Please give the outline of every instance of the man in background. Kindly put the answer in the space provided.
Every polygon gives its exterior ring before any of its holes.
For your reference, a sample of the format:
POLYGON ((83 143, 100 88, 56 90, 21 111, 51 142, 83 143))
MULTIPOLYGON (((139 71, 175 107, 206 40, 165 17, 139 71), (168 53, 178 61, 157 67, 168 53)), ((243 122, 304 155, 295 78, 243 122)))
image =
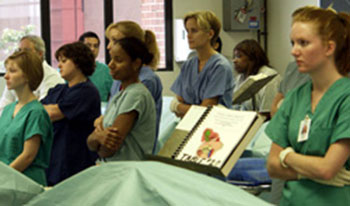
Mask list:
POLYGON ((94 73, 89 77, 89 78, 96 87, 98 89, 101 99, 102 102, 107 102, 109 97, 109 93, 113 82, 113 80, 109 72, 109 69, 107 65, 96 60, 98 56, 99 52, 100 40, 96 33, 89 31, 84 33, 79 37, 79 41, 83 42, 85 44, 90 48, 94 55, 96 61, 96 65, 94 73))
MULTIPOLYGON (((19 43, 18 50, 30 50, 34 52, 39 56, 42 61, 44 73, 44 76, 42 81, 38 88, 34 92, 35 96, 40 100, 44 98, 47 94, 49 89, 55 87, 57 84, 64 83, 64 81, 61 77, 60 74, 47 63, 44 58, 46 49, 45 48, 45 44, 42 38, 38 36, 34 35, 27 35, 22 37, 19 43)), ((6 86, 5 87, 0 100, 0 116, 5 106, 17 100, 16 92, 8 90, 6 86)))

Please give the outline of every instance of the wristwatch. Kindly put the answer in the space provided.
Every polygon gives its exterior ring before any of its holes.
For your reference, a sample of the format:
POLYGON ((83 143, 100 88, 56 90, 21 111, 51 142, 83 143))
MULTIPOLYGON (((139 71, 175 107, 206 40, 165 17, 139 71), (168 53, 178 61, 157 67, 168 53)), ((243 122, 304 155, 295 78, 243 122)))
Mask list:
POLYGON ((288 164, 287 166, 284 162, 285 157, 286 159, 287 154, 291 153, 289 152, 294 152, 294 149, 292 147, 288 147, 286 148, 280 152, 279 156, 280 162, 282 166, 282 167, 287 168, 288 168, 288 164))

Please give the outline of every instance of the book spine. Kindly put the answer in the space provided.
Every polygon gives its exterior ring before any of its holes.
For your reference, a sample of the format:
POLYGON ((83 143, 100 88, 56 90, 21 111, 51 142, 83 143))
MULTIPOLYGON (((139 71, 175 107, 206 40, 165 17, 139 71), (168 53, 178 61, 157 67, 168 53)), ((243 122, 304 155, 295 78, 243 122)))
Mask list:
POLYGON ((191 137, 192 135, 204 120, 209 113, 213 107, 214 106, 208 106, 206 110, 204 112, 200 118, 194 126, 189 132, 180 144, 179 146, 173 154, 172 157, 174 159, 180 154, 182 150, 185 146, 191 137))

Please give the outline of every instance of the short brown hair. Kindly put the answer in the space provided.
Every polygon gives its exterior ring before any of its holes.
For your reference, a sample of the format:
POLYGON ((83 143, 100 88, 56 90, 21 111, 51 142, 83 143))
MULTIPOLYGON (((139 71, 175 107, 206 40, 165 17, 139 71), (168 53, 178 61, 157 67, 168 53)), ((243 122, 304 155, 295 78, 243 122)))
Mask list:
POLYGON ((17 51, 15 52, 5 60, 5 65, 7 65, 9 61, 14 61, 23 72, 25 74, 28 79, 29 88, 33 91, 36 90, 42 81, 44 74, 43 70, 42 61, 39 56, 39 55, 35 53, 32 51, 27 50, 23 50, 21 51, 17 51))
POLYGON ((66 44, 62 46, 55 52, 55 56, 58 61, 59 56, 60 57, 64 57, 73 61, 73 62, 76 66, 85 76, 89 76, 92 75, 95 70, 95 59, 93 54, 90 48, 83 43, 81 42, 76 42, 72 43, 66 44))
POLYGON ((219 35, 220 34, 221 24, 219 20, 216 16, 212 11, 198 11, 196 12, 192 12, 185 15, 184 20, 184 25, 186 25, 186 23, 190 18, 194 18, 196 21, 200 29, 201 29, 204 31, 208 32, 211 30, 215 31, 214 32, 214 35, 212 39, 211 40, 211 45, 213 46, 216 42, 219 35))

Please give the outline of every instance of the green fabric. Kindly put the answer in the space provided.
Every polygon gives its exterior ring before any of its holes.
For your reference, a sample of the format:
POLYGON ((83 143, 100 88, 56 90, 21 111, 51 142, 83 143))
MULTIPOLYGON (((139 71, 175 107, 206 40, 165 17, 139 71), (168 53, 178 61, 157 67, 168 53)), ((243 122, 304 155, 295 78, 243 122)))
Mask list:
POLYGON ((0 206, 22 205, 24 204, 34 197, 40 193, 44 191, 43 187, 38 184, 21 173, 0 162, 0 206))
MULTIPOLYGON (((321 156, 325 155, 330 145, 340 139, 350 138, 350 117, 349 113, 350 109, 350 79, 346 78, 342 78, 335 82, 322 97, 313 114, 311 111, 311 99, 312 83, 311 81, 292 91, 288 94, 281 107, 270 122, 265 131, 267 135, 271 138, 273 142, 284 148, 290 146, 298 153, 308 155, 321 156), (307 114, 311 120, 311 126, 308 140, 304 142, 297 142, 300 121, 304 120, 307 114)), ((342 188, 338 188, 317 183, 307 180, 300 181, 288 181, 284 188, 282 205, 343 205, 350 202, 350 186, 346 186, 342 188)), ((350 164, 349 159, 345 165, 348 170, 350 164)))
POLYGON ((43 206, 49 205, 54 206, 82 205, 86 206, 95 205, 126 205, 139 206, 148 205, 152 206, 177 205, 232 205, 249 206, 253 205, 260 206, 271 205, 237 187, 208 176, 162 163, 149 161, 140 162, 132 161, 120 161, 92 167, 76 175, 57 185, 52 189, 41 194, 34 198, 28 205, 43 206))
POLYGON ((109 97, 109 93, 113 82, 113 80, 109 72, 109 69, 107 65, 96 61, 96 65, 94 73, 88 78, 91 80, 98 90, 100 95, 101 101, 107 102, 109 97))
POLYGON ((10 164, 12 162, 20 155, 23 150, 24 142, 35 135, 41 135, 41 144, 36 157, 32 163, 23 173, 40 184, 46 185, 45 168, 47 168, 49 163, 53 136, 53 130, 50 118, 41 103, 36 100, 33 101, 28 103, 21 108, 14 118, 12 116, 17 102, 12 103, 5 108, 0 119, 0 160, 6 164, 10 164))
POLYGON ((103 121, 104 128, 112 126, 118 115, 134 111, 138 112, 138 115, 131 130, 127 135, 121 148, 111 157, 106 159, 107 161, 126 160, 139 160, 143 159, 144 154, 151 154, 154 145, 156 128, 156 113, 154 100, 147 88, 141 83, 136 83, 130 85, 124 90, 115 95, 110 102, 103 121))

